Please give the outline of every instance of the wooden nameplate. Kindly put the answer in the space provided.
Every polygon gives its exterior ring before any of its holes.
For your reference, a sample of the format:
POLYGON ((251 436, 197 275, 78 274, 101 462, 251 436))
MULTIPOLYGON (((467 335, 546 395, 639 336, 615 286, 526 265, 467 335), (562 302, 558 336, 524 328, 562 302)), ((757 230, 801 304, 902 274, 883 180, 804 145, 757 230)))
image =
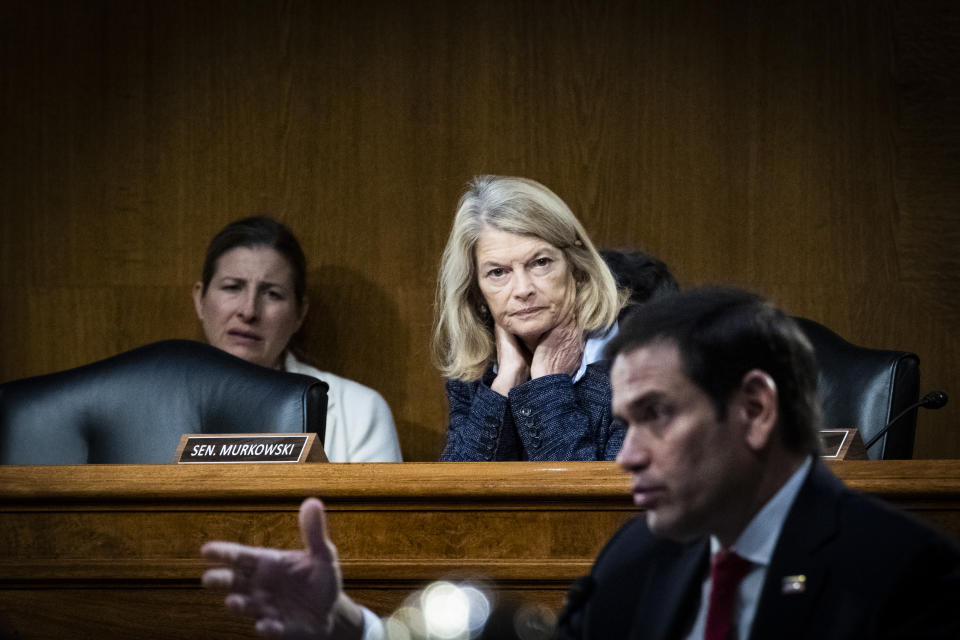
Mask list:
POLYGON ((181 439, 173 461, 177 464, 219 464, 328 462, 321 443, 316 442, 316 433, 251 433, 246 434, 184 434, 181 439))
POLYGON ((857 429, 851 428, 833 428, 819 430, 821 445, 821 456, 826 459, 841 460, 866 460, 867 457, 863 441, 857 429))

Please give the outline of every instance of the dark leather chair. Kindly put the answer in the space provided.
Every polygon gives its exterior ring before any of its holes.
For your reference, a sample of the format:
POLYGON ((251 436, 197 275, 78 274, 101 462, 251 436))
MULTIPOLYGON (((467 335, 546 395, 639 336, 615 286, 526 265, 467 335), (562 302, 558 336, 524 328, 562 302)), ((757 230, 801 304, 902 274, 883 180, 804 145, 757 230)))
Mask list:
POLYGON ((150 344, 94 363, 61 372, 0 384, 0 464, 171 463, 183 433, 267 433, 316 432, 321 443, 324 438, 327 384, 309 376, 278 371, 252 364, 204 343, 184 340, 170 340, 150 344))
MULTIPOLYGON (((919 399, 919 359, 915 354, 901 351, 866 348, 852 344, 821 324, 805 318, 795 318, 813 345, 820 370, 818 386, 823 404, 825 428, 849 427, 858 429, 865 444, 892 419, 919 399)), ((914 409, 898 420, 867 452, 869 459, 912 459, 917 413, 914 409)))

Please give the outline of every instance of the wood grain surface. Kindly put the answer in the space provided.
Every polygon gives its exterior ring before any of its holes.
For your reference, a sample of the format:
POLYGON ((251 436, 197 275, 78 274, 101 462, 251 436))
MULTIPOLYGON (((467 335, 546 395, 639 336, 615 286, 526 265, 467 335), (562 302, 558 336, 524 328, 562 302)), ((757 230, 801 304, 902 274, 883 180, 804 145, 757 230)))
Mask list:
MULTIPOLYGON (((414 590, 438 579, 468 580, 490 587, 499 599, 517 598, 558 608, 571 581, 587 572, 601 546, 624 521, 638 514, 630 499, 628 478, 611 463, 488 463, 76 466, 48 467, 0 467, 0 630, 18 638, 72 637, 232 638, 253 636, 251 624, 227 614, 218 595, 201 590, 198 579, 206 566, 199 556, 200 545, 214 538, 282 548, 300 548, 296 511, 305 496, 319 495, 326 503, 330 533, 338 548, 349 595, 383 615, 393 611, 414 590)), ((878 462, 845 460, 829 466, 851 487, 872 493, 960 537, 960 460, 878 462)))
MULTIPOLYGON (((189 295, 208 239, 227 221, 253 213, 270 213, 294 228, 308 255, 311 309, 302 337, 316 365, 379 389, 394 411, 406 460, 435 461, 442 446, 447 411, 441 380, 428 358, 435 271, 458 197, 469 177, 481 173, 519 174, 542 181, 567 200, 600 246, 643 248, 665 259, 685 286, 710 282, 735 283, 766 293, 790 312, 819 320, 857 344, 918 352, 924 388, 960 392, 958 213, 960 209, 960 85, 960 5, 949 0, 658 1, 644 0, 525 2, 248 1, 6 0, 0 11, 0 382, 71 367, 160 339, 200 336, 189 295)), ((920 458, 960 458, 960 402, 920 416, 914 455, 920 458)))

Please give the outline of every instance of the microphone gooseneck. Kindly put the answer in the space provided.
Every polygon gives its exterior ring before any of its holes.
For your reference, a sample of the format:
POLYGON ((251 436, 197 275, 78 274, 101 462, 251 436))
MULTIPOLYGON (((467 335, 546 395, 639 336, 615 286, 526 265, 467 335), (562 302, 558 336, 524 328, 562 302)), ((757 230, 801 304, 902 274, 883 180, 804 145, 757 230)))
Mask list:
POLYGON ((864 450, 868 449, 872 446, 894 425, 906 414, 920 407, 931 409, 939 409, 946 405, 948 401, 948 397, 946 393, 940 390, 935 390, 927 393, 917 402, 911 405, 899 413, 892 419, 864 445, 864 450))

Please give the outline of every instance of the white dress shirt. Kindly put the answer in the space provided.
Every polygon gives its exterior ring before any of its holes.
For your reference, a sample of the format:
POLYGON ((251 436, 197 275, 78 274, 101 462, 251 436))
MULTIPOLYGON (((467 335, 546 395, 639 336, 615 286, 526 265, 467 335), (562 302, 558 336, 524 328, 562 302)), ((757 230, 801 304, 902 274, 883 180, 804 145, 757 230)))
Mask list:
MULTIPOLYGON (((747 640, 755 614, 769 565, 785 519, 808 473, 813 461, 811 456, 800 466, 780 489, 759 511, 730 548, 734 552, 753 563, 753 567, 740 584, 734 605, 732 637, 737 640, 747 640)), ((686 636, 687 640, 702 640, 706 629, 706 619, 710 600, 711 580, 708 572, 702 584, 699 610, 690 633, 686 636)), ((711 558, 721 547, 721 543, 711 535, 711 558)))

